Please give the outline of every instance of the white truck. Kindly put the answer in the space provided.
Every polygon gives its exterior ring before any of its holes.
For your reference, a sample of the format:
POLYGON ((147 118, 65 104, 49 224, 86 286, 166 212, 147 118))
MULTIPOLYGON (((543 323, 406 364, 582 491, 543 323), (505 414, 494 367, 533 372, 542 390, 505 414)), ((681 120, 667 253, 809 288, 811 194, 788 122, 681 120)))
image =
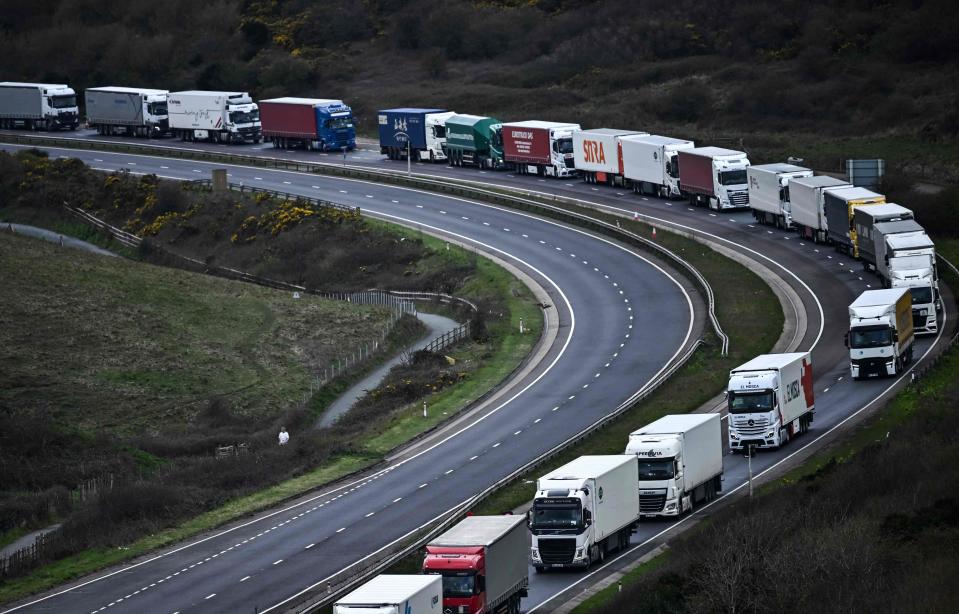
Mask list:
POLYGON ((838 252, 847 254, 855 258, 859 258, 858 242, 854 219, 856 209, 885 203, 885 196, 860 187, 838 187, 825 189, 823 193, 824 200, 823 204, 828 226, 827 230, 828 238, 838 252))
POLYGON ((930 334, 938 332, 938 312, 941 308, 935 247, 934 243, 920 226, 918 230, 901 228, 912 223, 911 221, 879 223, 876 228, 886 232, 886 227, 900 227, 898 232, 891 232, 885 236, 878 259, 877 271, 887 287, 898 288, 907 287, 911 289, 913 312, 913 322, 916 333, 930 334))
POLYGON ((443 579, 443 603, 444 611, 462 614, 514 614, 520 611, 521 598, 526 596, 528 585, 528 570, 529 534, 522 516, 502 515, 498 516, 469 516, 426 545, 426 555, 423 565, 423 574, 440 574, 443 579))
POLYGON ((573 133, 573 155, 575 167, 586 183, 614 185, 623 185, 624 169, 620 142, 623 137, 634 135, 645 135, 649 133, 605 128, 580 130, 573 133))
POLYGON ((538 572, 547 568, 588 567, 592 562, 603 560, 608 553, 627 547, 634 527, 639 518, 639 501, 637 495, 638 462, 636 455, 605 455, 580 457, 538 479, 535 496, 528 517, 531 534, 531 563, 538 572))
POLYGON ((175 136, 187 141, 208 141, 228 143, 259 143, 261 139, 261 124, 258 106, 246 92, 194 91, 182 91, 168 93, 168 109, 170 130, 175 136))
POLYGON ((164 90, 111 86, 105 87, 89 88, 85 90, 85 105, 88 125, 102 135, 115 135, 145 137, 155 137, 162 136, 168 132, 169 126, 167 99, 169 92, 164 90))
POLYGON ((849 329, 845 341, 850 353, 850 371, 854 381, 871 375, 885 376, 895 376, 912 360, 914 336, 911 293, 909 288, 894 288, 890 289, 864 291, 849 307, 849 329))
POLYGON ((702 414, 667 415, 642 428, 630 433, 625 453, 637 456, 639 465, 639 503, 641 516, 676 516, 689 511, 698 503, 712 500, 722 488, 723 460, 721 417, 718 413, 702 414))
POLYGON ((9 129, 44 130, 76 130, 79 124, 79 113, 75 90, 64 84, 27 83, 19 82, 0 82, 0 128, 9 129))
POLYGON ((693 141, 655 135, 634 135, 619 138, 624 178, 632 185, 634 193, 657 195, 663 198, 680 198, 678 151, 695 148, 693 141))
POLYGON ((715 147, 698 147, 678 151, 679 175, 680 191, 695 205, 705 205, 714 210, 745 208, 749 206, 749 195, 746 169, 751 165, 745 152, 715 147))
POLYGON ((384 575, 377 576, 337 601, 333 606, 333 614, 442 614, 442 578, 437 575, 384 575))
POLYGON ((814 418, 815 407, 811 356, 809 352, 761 355, 732 370, 730 374, 727 390, 729 420, 728 437, 731 452, 748 451, 750 446, 758 448, 774 448, 785 444, 793 437, 807 431, 814 418))
POLYGON ((776 163, 750 166, 747 170, 749 197, 749 206, 757 222, 783 229, 789 229, 793 226, 790 198, 790 184, 792 180, 800 178, 809 178, 813 176, 813 170, 791 164, 776 163))
MULTIPOLYGON (((856 230, 860 257, 866 270, 878 271, 877 255, 884 252, 885 239, 883 229, 890 229, 894 226, 886 226, 884 223, 914 220, 913 212, 907 208, 893 203, 883 204, 857 208, 854 212, 853 222, 856 230)), ((918 230, 923 229, 916 223, 912 225, 918 230)))
POLYGON ((828 223, 824 208, 824 190, 832 188, 852 187, 848 182, 825 175, 814 176, 791 179, 789 193, 792 222, 801 237, 816 243, 828 243, 828 223))

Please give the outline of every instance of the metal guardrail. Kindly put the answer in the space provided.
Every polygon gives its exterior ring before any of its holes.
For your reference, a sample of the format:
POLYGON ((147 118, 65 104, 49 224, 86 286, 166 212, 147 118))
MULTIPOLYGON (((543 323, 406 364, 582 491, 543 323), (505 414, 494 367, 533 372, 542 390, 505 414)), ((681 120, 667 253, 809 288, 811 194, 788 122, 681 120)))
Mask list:
MULTIPOLYGON (((293 201, 304 202, 315 206, 321 208, 333 209, 353 213, 357 215, 361 215, 361 208, 345 205, 322 199, 251 186, 241 183, 229 182, 227 185, 230 190, 237 191, 241 193, 261 194, 265 194, 273 198, 293 201)), ((212 181, 208 179, 201 179, 187 182, 189 185, 211 190, 213 189, 212 181)))
MULTIPOLYGON (((22 144, 120 152, 272 168, 336 176, 344 176, 400 185, 407 185, 441 193, 448 193, 495 203, 506 207, 529 211, 602 232, 621 240, 655 250, 687 271, 703 289, 707 302, 710 322, 721 342, 721 355, 728 355, 729 340, 716 315, 714 293, 705 278, 689 263, 666 248, 650 240, 601 220, 529 198, 524 198, 481 187, 475 182, 460 180, 439 180, 414 174, 410 176, 396 172, 320 162, 307 162, 262 156, 257 156, 146 144, 120 143, 81 139, 14 134, 0 134, 0 141, 22 144)), ((571 206, 581 206, 572 199, 550 195, 549 200, 571 206)), ((529 196, 544 200, 545 195, 512 189, 511 193, 524 192, 529 196)))

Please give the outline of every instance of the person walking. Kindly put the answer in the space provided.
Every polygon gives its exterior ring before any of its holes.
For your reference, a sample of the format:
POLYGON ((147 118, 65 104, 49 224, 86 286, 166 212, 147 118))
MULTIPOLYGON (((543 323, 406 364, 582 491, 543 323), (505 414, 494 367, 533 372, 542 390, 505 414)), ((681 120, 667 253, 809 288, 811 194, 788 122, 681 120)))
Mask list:
POLYGON ((286 445, 289 440, 289 435, 285 427, 281 427, 278 437, 279 445, 286 445))

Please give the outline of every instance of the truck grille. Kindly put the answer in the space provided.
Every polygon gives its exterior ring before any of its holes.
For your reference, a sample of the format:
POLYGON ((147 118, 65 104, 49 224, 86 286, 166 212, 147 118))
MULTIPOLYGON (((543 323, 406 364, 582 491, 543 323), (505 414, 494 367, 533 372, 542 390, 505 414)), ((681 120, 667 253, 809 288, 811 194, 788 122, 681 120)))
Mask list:
POLYGON ((769 420, 765 417, 757 419, 752 419, 745 416, 734 416, 732 424, 735 431, 742 436, 762 436, 768 428, 769 424, 769 420))
POLYGON ((858 366, 860 376, 868 375, 874 373, 882 375, 887 374, 886 366, 887 358, 878 358, 852 359, 853 364, 858 366))
POLYGON ((913 310, 913 319, 915 328, 925 328, 928 317, 927 315, 920 315, 920 312, 917 310, 913 310))
POLYGON ((748 207, 749 199, 748 192, 730 192, 729 194, 730 204, 735 207, 748 207))
POLYGON ((572 562, 576 548, 576 539, 560 538, 562 539, 538 539, 538 546, 541 559, 546 564, 567 564, 572 562))
POLYGON ((665 493, 660 495, 639 495, 640 512, 644 514, 662 512, 665 504, 666 498, 665 493))

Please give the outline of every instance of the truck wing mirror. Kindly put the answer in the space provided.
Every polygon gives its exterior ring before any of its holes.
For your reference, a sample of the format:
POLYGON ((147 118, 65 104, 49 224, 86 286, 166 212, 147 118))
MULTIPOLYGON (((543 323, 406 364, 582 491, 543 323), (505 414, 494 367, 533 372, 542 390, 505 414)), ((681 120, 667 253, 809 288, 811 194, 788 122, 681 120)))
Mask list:
POLYGON ((532 509, 531 509, 527 511, 526 515, 527 525, 531 527, 532 521, 532 509))
POLYGON ((845 347, 849 348, 849 334, 848 332, 844 334, 844 343, 845 347))
POLYGON ((591 510, 587 509, 585 509, 583 513, 584 523, 587 526, 591 526, 592 516, 591 510))
POLYGON ((477 575, 476 580, 476 592, 477 594, 485 592, 486 589, 485 584, 485 576, 477 575))

